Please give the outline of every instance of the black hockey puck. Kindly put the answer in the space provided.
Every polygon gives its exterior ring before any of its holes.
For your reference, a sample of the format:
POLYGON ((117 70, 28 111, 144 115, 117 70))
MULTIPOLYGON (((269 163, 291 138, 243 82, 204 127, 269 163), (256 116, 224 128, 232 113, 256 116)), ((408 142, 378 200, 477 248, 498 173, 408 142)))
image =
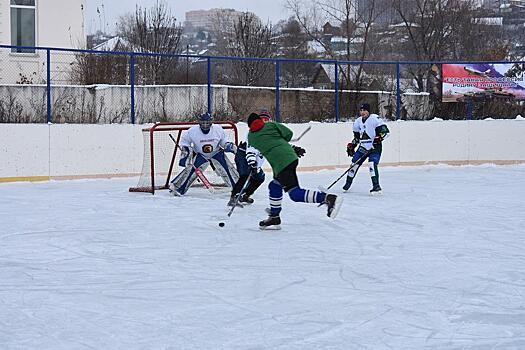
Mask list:
POLYGON ((219 222, 219 227, 224 227, 225 225, 225 223, 223 222, 219 222))

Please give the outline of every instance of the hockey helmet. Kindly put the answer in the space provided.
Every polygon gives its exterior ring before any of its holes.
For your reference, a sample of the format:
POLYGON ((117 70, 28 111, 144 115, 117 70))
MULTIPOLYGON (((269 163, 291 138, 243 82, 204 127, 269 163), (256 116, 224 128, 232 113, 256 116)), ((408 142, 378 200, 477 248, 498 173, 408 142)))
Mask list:
POLYGON ((264 109, 259 113, 259 117, 265 122, 271 121, 272 119, 272 117, 269 111, 265 109, 264 109))
POLYGON ((201 131, 205 134, 207 134, 210 130, 212 123, 212 117, 209 113, 205 112, 207 113, 201 114, 198 118, 198 120, 201 131))

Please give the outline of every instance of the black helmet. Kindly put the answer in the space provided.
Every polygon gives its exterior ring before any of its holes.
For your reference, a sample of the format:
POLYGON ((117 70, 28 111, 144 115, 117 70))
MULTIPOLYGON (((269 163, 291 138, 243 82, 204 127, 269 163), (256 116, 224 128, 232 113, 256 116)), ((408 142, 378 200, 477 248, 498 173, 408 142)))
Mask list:
POLYGON ((198 118, 198 120, 201 131, 205 134, 207 134, 210 130, 212 123, 212 116, 207 112, 203 114, 201 114, 198 118))

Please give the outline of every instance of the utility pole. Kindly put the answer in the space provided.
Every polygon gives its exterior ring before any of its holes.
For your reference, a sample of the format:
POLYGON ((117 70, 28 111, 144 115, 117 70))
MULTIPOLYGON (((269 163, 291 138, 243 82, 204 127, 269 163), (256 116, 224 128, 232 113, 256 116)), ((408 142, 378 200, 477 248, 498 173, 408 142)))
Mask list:
POLYGON ((187 44, 186 51, 186 69, 186 83, 188 86, 189 82, 189 50, 189 44, 187 44))

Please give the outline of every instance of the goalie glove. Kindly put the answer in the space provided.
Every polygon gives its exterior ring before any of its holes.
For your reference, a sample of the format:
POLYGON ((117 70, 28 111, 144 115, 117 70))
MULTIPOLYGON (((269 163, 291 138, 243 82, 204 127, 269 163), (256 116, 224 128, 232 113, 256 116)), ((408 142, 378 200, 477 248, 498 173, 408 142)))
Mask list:
POLYGON ((191 159, 190 155, 191 153, 189 148, 187 147, 182 147, 181 153, 181 157, 179 161, 179 166, 184 167, 186 167, 190 162, 191 164, 191 159))
POLYGON ((298 146, 292 145, 291 145, 296 155, 300 158, 304 156, 306 152, 306 150, 298 146))
POLYGON ((237 147, 234 143, 230 142, 226 143, 224 150, 226 152, 234 153, 234 155, 237 151, 237 147))

